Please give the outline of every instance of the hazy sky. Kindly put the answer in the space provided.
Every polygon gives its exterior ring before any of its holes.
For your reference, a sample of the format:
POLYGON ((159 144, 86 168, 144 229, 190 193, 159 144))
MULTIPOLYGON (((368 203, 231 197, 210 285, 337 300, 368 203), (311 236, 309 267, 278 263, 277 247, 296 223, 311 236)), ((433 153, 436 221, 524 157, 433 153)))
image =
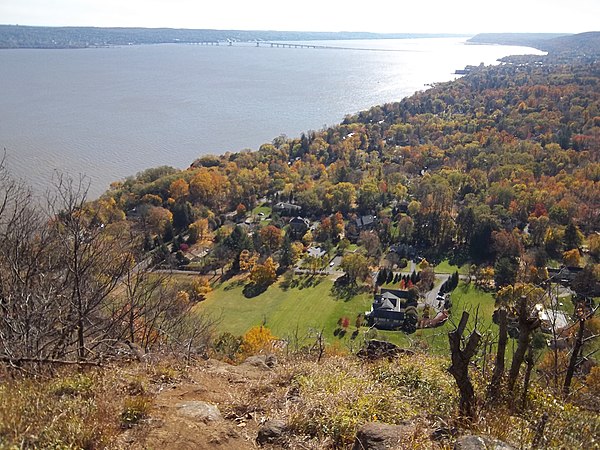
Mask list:
POLYGON ((422 32, 476 33, 482 32, 579 32, 600 30, 600 0, 390 0, 141 0, 0 0, 0 24, 64 26, 98 26, 195 28, 329 31, 422 32))

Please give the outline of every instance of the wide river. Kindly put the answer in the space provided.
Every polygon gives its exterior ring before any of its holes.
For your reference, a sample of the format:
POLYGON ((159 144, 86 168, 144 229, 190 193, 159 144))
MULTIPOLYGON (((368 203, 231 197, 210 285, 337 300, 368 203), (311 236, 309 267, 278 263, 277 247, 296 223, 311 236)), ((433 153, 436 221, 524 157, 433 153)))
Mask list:
POLYGON ((535 49, 510 46, 467 45, 464 38, 429 38, 421 39, 313 42, 317 44, 351 49, 272 48, 266 45, 209 46, 174 44, 71 50, 0 50, 0 150, 6 149, 8 164, 14 175, 25 180, 39 192, 46 191, 57 171, 75 176, 85 174, 91 182, 90 196, 99 196, 112 181, 122 179, 149 167, 164 165, 185 168, 199 155, 253 149, 281 134, 293 136, 340 122, 345 115, 387 102, 396 101, 426 87, 427 83, 446 81, 455 78, 454 71, 470 64, 494 64, 498 58, 513 54, 541 54, 535 49))

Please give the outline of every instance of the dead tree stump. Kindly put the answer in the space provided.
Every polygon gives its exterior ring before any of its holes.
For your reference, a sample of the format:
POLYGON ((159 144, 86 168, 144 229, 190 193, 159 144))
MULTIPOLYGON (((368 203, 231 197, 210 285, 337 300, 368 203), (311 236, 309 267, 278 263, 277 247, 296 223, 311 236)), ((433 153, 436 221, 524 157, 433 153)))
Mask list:
POLYGON ((448 371, 455 379, 459 389, 460 398, 459 403, 459 411, 461 416, 471 421, 476 417, 476 406, 474 389, 468 373, 468 369, 471 358, 474 356, 481 338, 481 334, 475 329, 469 336, 463 350, 461 347, 462 336, 469 318, 469 314, 464 311, 457 329, 448 333, 452 363, 448 371))

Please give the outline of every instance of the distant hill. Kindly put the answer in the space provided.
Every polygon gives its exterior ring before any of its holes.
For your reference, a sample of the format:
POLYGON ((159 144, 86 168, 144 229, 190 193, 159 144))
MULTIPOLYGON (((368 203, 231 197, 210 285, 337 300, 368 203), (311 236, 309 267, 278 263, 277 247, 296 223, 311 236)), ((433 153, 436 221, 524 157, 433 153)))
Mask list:
POLYGON ((0 48, 77 48, 96 47, 116 45, 129 45, 171 43, 190 43, 223 41, 254 41, 258 40, 271 41, 332 40, 361 39, 394 39, 428 37, 447 37, 460 35, 440 34, 374 33, 362 32, 317 32, 249 30, 176 29, 166 28, 106 28, 84 27, 41 27, 10 25, 0 25, 0 48))
POLYGON ((540 33, 483 33, 475 36, 468 40, 469 43, 485 44, 519 45, 533 47, 554 54, 558 54, 567 52, 590 56, 595 56, 600 55, 600 32, 584 32, 586 33, 574 34, 540 33))

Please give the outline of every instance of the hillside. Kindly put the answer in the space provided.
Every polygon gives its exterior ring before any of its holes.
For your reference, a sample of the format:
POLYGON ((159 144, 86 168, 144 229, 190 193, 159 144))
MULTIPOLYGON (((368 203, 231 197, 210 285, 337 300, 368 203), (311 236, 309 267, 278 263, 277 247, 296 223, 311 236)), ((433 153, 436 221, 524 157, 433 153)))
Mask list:
POLYGON ((364 32, 324 32, 280 31, 257 30, 253 31, 243 30, 186 29, 154 28, 109 28, 87 27, 42 27, 11 25, 0 25, 0 48, 79 48, 113 46, 172 43, 188 43, 242 41, 280 41, 368 39, 397 39, 427 37, 446 37, 451 35, 443 34, 372 33, 364 32))
POLYGON ((485 44, 519 45, 533 47, 550 53, 555 55, 560 54, 575 54, 587 56, 598 56, 600 45, 600 32, 595 31, 570 35, 571 34, 548 33, 483 33, 470 38, 468 42, 474 43, 485 44))

